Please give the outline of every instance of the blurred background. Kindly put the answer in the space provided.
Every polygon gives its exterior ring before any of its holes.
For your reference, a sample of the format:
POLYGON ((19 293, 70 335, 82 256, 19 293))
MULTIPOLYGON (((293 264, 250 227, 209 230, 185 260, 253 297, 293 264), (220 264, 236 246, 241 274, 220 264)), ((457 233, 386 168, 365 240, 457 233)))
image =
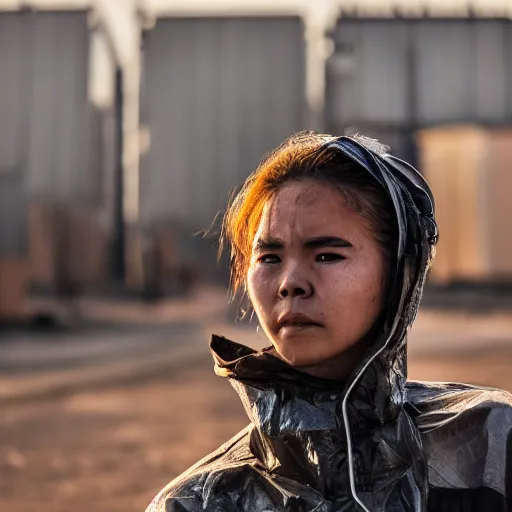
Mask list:
POLYGON ((247 423, 242 407, 227 382, 213 375, 207 345, 212 331, 257 348, 267 343, 252 323, 236 321, 239 303, 228 303, 227 257, 217 263, 219 219, 231 194, 256 166, 262 156, 295 130, 312 129, 338 134, 363 133, 390 145, 393 153, 418 166, 434 189, 441 237, 420 314, 410 336, 410 378, 428 380, 457 380, 512 390, 512 200, 512 5, 506 0, 0 0, 0 451, 0 509, 13 511, 141 511, 164 484, 234 434, 247 423))

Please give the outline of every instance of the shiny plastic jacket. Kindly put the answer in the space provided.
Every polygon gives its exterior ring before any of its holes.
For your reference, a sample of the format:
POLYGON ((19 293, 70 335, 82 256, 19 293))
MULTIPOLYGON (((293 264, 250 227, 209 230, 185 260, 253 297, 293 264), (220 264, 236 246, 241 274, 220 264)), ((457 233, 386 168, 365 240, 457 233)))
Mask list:
POLYGON ((312 377, 290 366, 265 350, 259 352, 214 335, 211 344, 216 374, 228 378, 240 396, 250 420, 248 427, 176 479, 160 492, 149 506, 147 512, 223 511, 236 512, 341 512, 364 511, 497 512, 512 511, 512 396, 503 391, 460 384, 413 382, 407 381, 406 348, 407 332, 415 318, 437 237, 432 194, 422 176, 406 163, 387 155, 378 155, 349 137, 327 138, 325 144, 348 155, 374 176, 389 193, 395 207, 398 232, 393 284, 386 315, 375 335, 375 341, 363 361, 344 383, 312 377))

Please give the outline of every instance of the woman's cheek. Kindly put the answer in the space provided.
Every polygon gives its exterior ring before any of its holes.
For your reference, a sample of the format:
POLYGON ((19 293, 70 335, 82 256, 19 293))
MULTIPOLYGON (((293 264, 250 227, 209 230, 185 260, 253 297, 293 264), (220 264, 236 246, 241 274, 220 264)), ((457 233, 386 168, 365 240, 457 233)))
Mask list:
POLYGON ((333 290, 331 293, 334 293, 333 297, 339 294, 341 290, 340 287, 346 289, 347 283, 351 281, 354 274, 354 271, 350 262, 344 260, 335 264, 320 266, 317 274, 318 278, 315 280, 322 289, 326 287, 333 290))
POLYGON ((339 264, 328 267, 324 270, 322 277, 318 282, 321 295, 329 298, 329 303, 336 307, 341 307, 345 310, 354 308, 357 312, 357 309, 365 306, 372 294, 375 295, 379 287, 375 280, 374 275, 369 273, 368 268, 362 265, 358 261, 344 260, 339 264))
POLYGON ((255 265, 249 269, 247 278, 249 297, 255 310, 260 311, 265 308, 266 303, 268 302, 269 288, 270 282, 267 269, 261 265, 255 265))

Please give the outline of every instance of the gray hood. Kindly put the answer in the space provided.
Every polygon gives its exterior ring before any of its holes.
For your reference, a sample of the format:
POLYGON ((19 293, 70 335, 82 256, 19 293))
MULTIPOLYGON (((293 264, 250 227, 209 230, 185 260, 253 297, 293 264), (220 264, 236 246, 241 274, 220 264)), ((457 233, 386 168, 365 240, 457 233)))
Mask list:
POLYGON ((252 422, 271 446, 271 452, 279 452, 277 465, 283 465, 285 447, 288 468, 308 467, 310 475, 304 480, 338 503, 346 502, 346 507, 338 510, 352 510, 355 501, 361 510, 382 510, 394 503, 395 510, 424 510, 427 486, 427 470, 419 433, 411 418, 404 410, 407 374, 406 363, 406 334, 416 316, 423 287, 437 237, 432 194, 426 182, 414 168, 390 155, 379 156, 347 136, 327 140, 325 146, 343 152, 371 174, 389 194, 395 208, 397 231, 396 252, 387 308, 368 353, 342 386, 337 383, 310 378, 265 354, 241 354, 244 350, 216 337, 212 344, 217 373, 230 378, 240 395, 252 422), (280 384, 276 388, 276 374, 280 384))

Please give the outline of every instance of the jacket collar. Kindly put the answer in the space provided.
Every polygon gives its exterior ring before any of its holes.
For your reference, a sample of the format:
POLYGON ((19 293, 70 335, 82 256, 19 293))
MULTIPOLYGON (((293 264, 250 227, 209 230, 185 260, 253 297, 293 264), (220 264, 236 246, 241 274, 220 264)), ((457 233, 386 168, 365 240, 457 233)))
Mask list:
MULTIPOLYGON (((313 489, 332 502, 352 501, 347 463, 348 453, 341 408, 348 383, 318 378, 300 371, 274 356, 266 348, 259 352, 214 334, 211 341, 211 348, 215 364, 215 372, 220 376, 227 377, 239 395, 254 428, 251 435, 250 448, 254 456, 266 470, 313 489)), ((358 492, 367 494, 369 500, 381 500, 388 482, 397 482, 409 474, 415 474, 414 479, 424 480, 423 455, 417 432, 402 409, 402 393, 388 394, 389 376, 384 376, 375 368, 371 367, 351 396, 350 420, 357 459, 356 471, 358 492)), ((402 485, 409 489, 410 483, 407 478, 402 485)))
MULTIPOLYGON (((275 437, 291 433, 318 430, 342 430, 342 401, 346 393, 347 383, 333 380, 314 377, 299 370, 271 354, 268 348, 258 351, 213 334, 210 346, 217 375, 228 378, 239 395, 251 422, 264 434, 275 437)), ((363 376, 363 382, 352 392, 351 401, 356 435, 393 421, 402 405, 404 394, 397 379, 391 379, 377 359, 374 368, 370 367, 363 376)), ((396 361, 392 368, 404 363, 396 361)))

